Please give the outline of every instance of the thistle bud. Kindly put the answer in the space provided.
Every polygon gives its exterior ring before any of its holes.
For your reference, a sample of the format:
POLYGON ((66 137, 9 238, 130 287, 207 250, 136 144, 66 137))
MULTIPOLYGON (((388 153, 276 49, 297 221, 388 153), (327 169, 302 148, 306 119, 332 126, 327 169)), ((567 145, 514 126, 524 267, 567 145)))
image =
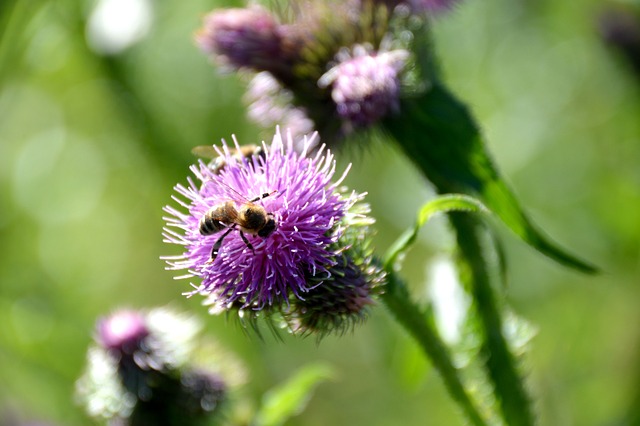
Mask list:
POLYGON ((352 211, 343 221, 346 230, 336 245, 338 253, 335 263, 325 276, 315 275, 308 275, 306 279, 317 284, 301 299, 296 299, 284 314, 285 319, 294 334, 315 334, 319 339, 330 333, 341 334, 350 330, 356 324, 362 322, 366 319, 369 307, 375 305, 377 296, 382 292, 385 276, 384 272, 375 258, 370 247, 371 233, 369 227, 374 221, 368 217, 369 207, 363 203, 358 203, 353 207, 352 211))

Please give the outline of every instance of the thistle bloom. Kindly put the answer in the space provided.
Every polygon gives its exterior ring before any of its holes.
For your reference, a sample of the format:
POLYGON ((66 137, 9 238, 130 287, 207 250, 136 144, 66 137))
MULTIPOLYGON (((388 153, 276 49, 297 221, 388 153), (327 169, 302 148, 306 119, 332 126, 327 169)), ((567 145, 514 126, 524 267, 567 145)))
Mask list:
POLYGON ((248 117, 264 128, 273 128, 278 124, 287 129, 295 140, 302 139, 304 135, 312 133, 314 124, 307 116, 306 112, 301 108, 293 105, 293 94, 282 86, 269 72, 264 71, 256 74, 249 83, 244 99, 248 106, 248 117))
POLYGON ((106 318, 99 320, 97 326, 97 341, 106 349, 124 354, 132 354, 140 345, 142 340, 146 338, 149 334, 143 315, 136 311, 122 310, 106 318))
POLYGON ((258 6, 248 8, 225 9, 213 12, 205 17, 203 27, 196 35, 196 42, 204 52, 217 58, 222 64, 235 68, 271 69, 276 63, 275 59, 280 57, 281 45, 280 27, 273 15, 266 10, 258 6))
POLYGON ((172 216, 166 218, 165 241, 184 246, 186 252, 176 257, 166 257, 170 270, 187 270, 187 277, 198 277, 202 281, 189 295, 198 293, 206 296, 212 312, 236 308, 250 308, 249 313, 272 307, 277 310, 288 304, 291 297, 301 299, 318 283, 309 281, 308 276, 329 276, 341 249, 334 247, 343 233, 342 219, 359 197, 354 193, 345 196, 338 188, 346 173, 334 183, 330 182, 335 172, 335 162, 331 153, 321 148, 311 157, 307 152, 314 138, 304 140, 302 153, 296 152, 291 135, 284 142, 278 130, 271 145, 263 145, 264 155, 245 158, 240 161, 234 158, 230 148, 224 143, 219 154, 225 158, 226 167, 215 173, 202 161, 190 168, 197 180, 189 179, 188 186, 178 185, 174 188, 186 201, 173 197, 186 209, 186 213, 169 206, 164 210, 172 216), (245 207, 248 203, 263 208, 268 220, 272 219, 276 223, 266 236, 243 220, 245 207), (225 211, 239 211, 236 218, 226 217, 216 226, 227 229, 208 235, 201 234, 201 219, 216 210, 225 205, 225 211))
POLYGON ((352 51, 344 50, 337 55, 338 63, 319 79, 318 84, 322 87, 331 86, 331 96, 336 105, 337 112, 349 128, 367 127, 373 124, 391 112, 397 111, 399 107, 400 85, 399 73, 404 66, 409 54, 403 50, 398 50, 387 52, 376 52, 358 44, 352 51))

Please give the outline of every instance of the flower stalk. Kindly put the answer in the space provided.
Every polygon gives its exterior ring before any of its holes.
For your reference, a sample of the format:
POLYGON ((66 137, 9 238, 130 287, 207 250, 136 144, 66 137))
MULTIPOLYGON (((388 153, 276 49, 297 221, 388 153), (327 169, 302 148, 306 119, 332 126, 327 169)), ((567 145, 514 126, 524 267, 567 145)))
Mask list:
POLYGON ((500 308, 491 284, 489 272, 487 268, 489 261, 485 258, 481 240, 481 234, 483 226, 479 219, 471 215, 453 212, 449 214, 449 219, 456 233, 456 239, 461 257, 471 271, 470 281, 470 290, 482 327, 483 337, 481 345, 481 353, 485 361, 485 367, 490 378, 494 385, 496 395, 500 402, 504 418, 508 425, 517 426, 526 426, 534 424, 530 401, 526 391, 524 382, 519 373, 515 357, 511 352, 503 332, 503 322, 500 308))
POLYGON ((388 278, 382 300, 395 318, 418 343, 440 374, 444 383, 452 398, 457 402, 471 424, 478 426, 486 425, 485 421, 476 407, 460 379, 460 374, 453 364, 448 349, 429 320, 427 314, 413 302, 406 286, 389 265, 386 269, 388 278))
MULTIPOLYGON (((480 139, 479 132, 467 110, 444 88, 435 83, 430 91, 425 94, 422 100, 412 104, 405 102, 402 106, 404 115, 402 120, 387 120, 386 127, 402 149, 424 175, 433 183, 440 194, 463 193, 473 193, 472 187, 481 195, 485 192, 504 188, 502 183, 486 155, 474 157, 473 147, 480 139), (465 159, 461 162, 450 161, 447 168, 433 163, 439 156, 445 158, 452 153, 456 153, 465 159)), ((492 383, 506 423, 510 425, 530 425, 534 423, 529 398, 526 393, 524 384, 503 334, 501 314, 491 282, 488 267, 481 241, 481 222, 477 217, 454 212, 449 214, 450 223, 454 228, 462 260, 468 265, 470 273, 469 286, 474 305, 480 319, 485 368, 492 383)), ((484 202, 500 217, 514 213, 514 208, 506 210, 490 204, 494 199, 489 198, 484 202)), ((553 251, 550 255, 558 259, 564 253, 553 251)), ((574 258, 566 257, 567 263, 574 264, 574 258)), ((503 207, 509 205, 511 200, 506 198, 503 207)))

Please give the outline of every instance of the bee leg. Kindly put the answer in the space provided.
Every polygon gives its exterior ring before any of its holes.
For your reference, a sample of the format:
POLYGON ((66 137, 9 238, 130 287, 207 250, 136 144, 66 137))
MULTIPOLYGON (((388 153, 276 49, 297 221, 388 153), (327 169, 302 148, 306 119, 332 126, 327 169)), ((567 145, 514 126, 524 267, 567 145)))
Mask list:
POLYGON ((254 248, 250 242, 248 240, 242 231, 240 231, 240 235, 243 241, 249 249, 253 252, 254 252, 254 248))
POLYGON ((266 193, 261 194, 261 195, 254 198, 248 201, 252 203, 260 200, 267 197, 272 195, 276 193, 277 191, 278 190, 274 190, 274 191, 266 193))
POLYGON ((229 229, 222 234, 214 244, 212 248, 211 255, 210 259, 206 262, 208 264, 213 263, 218 254, 218 252, 222 244, 223 239, 234 229, 234 227, 230 227, 229 229))

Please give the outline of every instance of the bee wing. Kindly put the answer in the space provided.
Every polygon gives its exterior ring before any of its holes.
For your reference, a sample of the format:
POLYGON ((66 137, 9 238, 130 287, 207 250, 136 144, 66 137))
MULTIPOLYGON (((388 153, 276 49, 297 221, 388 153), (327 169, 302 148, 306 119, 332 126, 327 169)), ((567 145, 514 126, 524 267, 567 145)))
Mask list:
POLYGON ((239 153, 241 157, 250 158, 248 157, 256 156, 260 156, 264 155, 263 151, 261 146, 253 144, 249 144, 241 146, 240 145, 239 153))
POLYGON ((194 147, 191 151, 191 153, 199 157, 209 159, 217 159, 220 155, 212 145, 201 145, 194 147))
POLYGON ((221 181, 217 182, 222 186, 226 187, 229 191, 233 192, 242 202, 250 202, 249 198, 245 196, 235 189, 225 182, 221 181))

